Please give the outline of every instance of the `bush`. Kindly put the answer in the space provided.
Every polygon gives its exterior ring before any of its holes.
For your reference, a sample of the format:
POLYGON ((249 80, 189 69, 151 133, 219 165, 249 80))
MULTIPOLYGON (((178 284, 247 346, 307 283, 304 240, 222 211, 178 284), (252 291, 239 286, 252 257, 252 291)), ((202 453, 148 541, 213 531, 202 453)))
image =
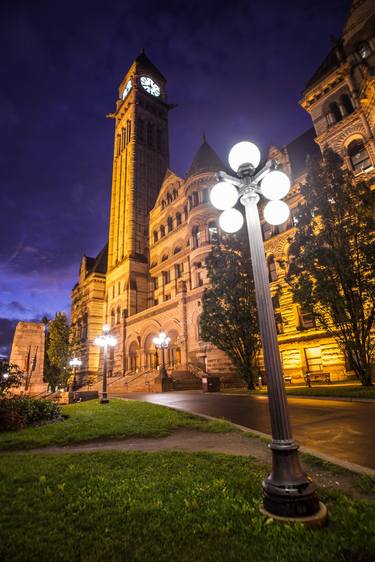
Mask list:
POLYGON ((30 425, 34 425, 41 422, 61 418, 61 413, 59 406, 49 400, 41 399, 34 399, 23 396, 19 397, 16 396, 11 398, 4 398, 0 399, 0 431, 16 430, 30 425))

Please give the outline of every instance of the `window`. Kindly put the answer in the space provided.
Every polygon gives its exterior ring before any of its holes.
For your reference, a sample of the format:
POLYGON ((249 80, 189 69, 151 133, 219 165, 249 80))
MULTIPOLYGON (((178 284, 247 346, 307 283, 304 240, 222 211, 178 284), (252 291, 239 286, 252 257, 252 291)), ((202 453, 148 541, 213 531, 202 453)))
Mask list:
POLYGON ((162 274, 163 281, 163 285, 165 285, 169 283, 170 281, 170 272, 168 271, 163 271, 162 274))
POLYGON ((311 348, 305 348, 305 355, 307 370, 307 372, 315 373, 320 372, 323 370, 321 355, 321 347, 313 347, 311 348))
POLYGON ((194 225, 192 229, 192 248, 195 249, 199 247, 200 243, 200 234, 199 227, 198 225, 194 225))
POLYGON ((358 45, 357 50, 358 54, 361 59, 365 59, 369 57, 371 53, 371 50, 369 44, 365 41, 363 42, 362 42, 358 45))
POLYGON ((153 236, 154 242, 157 242, 158 240, 158 233, 156 230, 153 232, 153 236))
POLYGON ((167 204, 170 204, 172 201, 172 197, 170 193, 168 192, 166 199, 167 199, 167 204))
POLYGON ((299 320, 299 324, 300 328, 305 329, 310 329, 315 327, 315 321, 312 313, 309 312, 304 310, 300 307, 298 309, 299 320))
POLYGON ((158 277, 154 277, 153 280, 153 288, 154 290, 158 289, 158 277))
POLYGON ((121 138, 121 150, 123 150, 125 148, 126 144, 126 128, 123 127, 122 129, 121 138))
POLYGON ((196 287, 200 287, 203 286, 203 278, 202 280, 201 274, 202 273, 198 272, 196 274, 196 287))
POLYGON ((265 222, 262 225, 262 227, 263 239, 266 240, 270 239, 272 235, 272 227, 269 223, 265 222))
POLYGON ((122 283, 118 282, 118 295, 120 295, 121 291, 121 284, 122 283))
POLYGON ((275 316, 276 327, 277 333, 279 335, 284 333, 283 323, 283 319, 281 313, 276 313, 275 316))
POLYGON ((185 206, 184 209, 184 219, 187 220, 188 216, 188 206, 185 206))
POLYGON ((348 153, 352 167, 354 172, 358 172, 363 171, 371 167, 371 162, 366 149, 362 140, 363 139, 356 139, 351 142, 348 147, 348 153))
POLYGON ((173 219, 170 217, 168 217, 167 220, 167 224, 168 232, 171 232, 173 229, 173 219))
POLYGON ((209 200, 208 193, 209 193, 208 189, 204 189, 203 192, 203 203, 207 203, 209 200))
POLYGON ((199 206, 199 197, 198 192, 194 191, 196 192, 193 192, 192 197, 193 207, 197 206, 198 204, 199 206))
POLYGON ((275 309, 280 308, 279 294, 274 294, 276 295, 272 296, 272 300, 273 308, 275 309))
POLYGON ((176 213, 176 226, 182 225, 181 224, 181 213, 177 212, 179 213, 176 213))
POLYGON ((129 143, 131 139, 131 121, 129 120, 127 120, 127 135, 126 142, 129 143))
POLYGON ((269 280, 271 282, 273 282, 277 280, 277 273, 275 260, 273 255, 272 255, 268 257, 267 264, 268 264, 269 280))
POLYGON ((121 319, 121 313, 120 306, 117 307, 116 319, 116 323, 119 324, 121 319))
POLYGON ((115 311, 116 310, 112 309, 111 314, 111 326, 114 326, 115 324, 115 311))
POLYGON ((160 236, 163 237, 165 236, 165 229, 164 225, 161 225, 160 230, 160 236))
POLYGON ((175 275, 176 279, 177 279, 181 278, 182 274, 182 269, 181 265, 183 264, 176 264, 175 267, 175 275))
POLYGON ((164 301, 167 301, 171 299, 171 295, 169 294, 165 294, 164 297, 164 301))
POLYGON ((173 191, 173 200, 174 200, 176 199, 178 195, 178 192, 175 188, 173 191))
POLYGON ((351 100, 348 94, 343 94, 340 99, 341 101, 341 103, 345 110, 347 114, 351 114, 354 110, 351 100))
POLYGON ((159 300, 157 299, 158 298, 154 299, 154 306, 157 306, 159 304, 159 300))
POLYGON ((174 250, 174 254, 176 254, 180 252, 181 250, 181 248, 177 246, 174 250))
POLYGON ((161 262, 162 260, 162 262, 167 260, 168 259, 168 255, 166 254, 165 253, 162 257, 161 262))
POLYGON ((217 241, 218 239, 218 229, 215 222, 210 222, 208 225, 209 242, 212 243, 217 241))
POLYGON ((342 120, 342 116, 339 108, 337 103, 335 102, 334 102, 330 104, 329 107, 330 112, 333 117, 334 122, 338 122, 342 120))

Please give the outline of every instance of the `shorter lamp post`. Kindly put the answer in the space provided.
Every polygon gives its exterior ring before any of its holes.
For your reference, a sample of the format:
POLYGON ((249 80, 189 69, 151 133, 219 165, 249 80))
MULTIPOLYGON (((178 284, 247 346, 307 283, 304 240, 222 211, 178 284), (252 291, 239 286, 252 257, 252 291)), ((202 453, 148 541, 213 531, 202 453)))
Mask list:
POLYGON ((75 391, 76 389, 76 368, 81 366, 82 365, 82 361, 80 359, 73 357, 69 362, 69 364, 73 371, 73 375, 72 386, 71 384, 72 391, 75 391))
POLYGON ((154 343, 156 347, 161 349, 161 355, 160 378, 164 379, 168 378, 168 375, 165 367, 165 363, 164 350, 168 348, 171 338, 167 336, 166 332, 161 331, 158 336, 154 337, 153 342, 154 343))
POLYGON ((107 395, 107 364, 108 346, 114 347, 117 343, 115 338, 109 334, 110 327, 106 324, 102 326, 103 334, 95 338, 94 343, 99 346, 103 348, 103 375, 102 392, 102 396, 100 402, 101 404, 105 404, 109 402, 107 395))
POLYGON ((222 230, 229 233, 237 232, 244 222, 242 213, 233 207, 239 198, 245 209, 255 289, 260 332, 267 378, 268 396, 272 434, 272 441, 270 445, 272 453, 272 472, 263 483, 263 504, 260 510, 272 517, 304 520, 322 523, 326 517, 326 507, 319 502, 315 486, 300 465, 297 443, 293 440, 288 412, 274 313, 271 296, 257 204, 261 194, 269 200, 264 209, 264 217, 267 222, 273 225, 283 224, 289 217, 289 209, 286 203, 280 200, 290 191, 290 181, 287 175, 277 169, 277 163, 271 159, 257 172, 261 157, 258 147, 250 142, 240 142, 233 147, 229 154, 229 165, 238 175, 233 177, 222 171, 217 174, 219 182, 212 189, 210 193, 211 203, 222 212, 218 221, 222 230))

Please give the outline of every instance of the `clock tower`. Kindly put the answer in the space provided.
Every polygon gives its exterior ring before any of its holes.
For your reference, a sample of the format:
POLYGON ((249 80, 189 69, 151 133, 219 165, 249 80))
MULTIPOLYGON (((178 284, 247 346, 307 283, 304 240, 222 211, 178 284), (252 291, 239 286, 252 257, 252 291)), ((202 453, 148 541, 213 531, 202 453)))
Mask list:
POLYGON ((115 121, 114 149, 108 255, 108 269, 106 285, 106 315, 108 323, 113 327, 123 324, 125 318, 147 308, 148 284, 148 235, 149 211, 154 205, 168 165, 169 156, 168 133, 168 112, 171 107, 167 102, 165 78, 142 51, 130 67, 119 87, 115 113, 110 115, 115 121))

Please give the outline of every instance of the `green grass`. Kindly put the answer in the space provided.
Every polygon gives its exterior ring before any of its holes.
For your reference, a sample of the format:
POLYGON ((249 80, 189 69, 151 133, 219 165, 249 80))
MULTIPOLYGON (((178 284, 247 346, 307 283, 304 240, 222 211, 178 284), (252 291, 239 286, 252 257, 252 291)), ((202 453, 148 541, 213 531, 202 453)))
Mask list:
POLYGON ((268 471, 251 459, 224 455, 173 453, 104 452, 69 455, 50 455, 2 456, 0 468, 0 559, 8 561, 71 561, 188 562, 194 561, 203 562, 316 562, 353 561, 370 562, 375 555, 375 506, 367 501, 355 501, 340 493, 325 491, 320 494, 329 511, 329 524, 320 530, 307 530, 301 525, 278 525, 260 515, 258 509, 261 493, 261 482, 268 471))
POLYGON ((51 445, 64 445, 99 439, 135 437, 159 437, 167 435, 174 430, 180 428, 188 428, 211 432, 220 432, 233 431, 233 427, 225 421, 211 421, 202 419, 193 415, 177 411, 153 404, 112 399, 107 405, 101 405, 97 400, 65 406, 62 409, 64 415, 68 416, 64 422, 49 423, 38 427, 29 428, 13 432, 0 433, 0 450, 9 449, 26 449, 51 445))

